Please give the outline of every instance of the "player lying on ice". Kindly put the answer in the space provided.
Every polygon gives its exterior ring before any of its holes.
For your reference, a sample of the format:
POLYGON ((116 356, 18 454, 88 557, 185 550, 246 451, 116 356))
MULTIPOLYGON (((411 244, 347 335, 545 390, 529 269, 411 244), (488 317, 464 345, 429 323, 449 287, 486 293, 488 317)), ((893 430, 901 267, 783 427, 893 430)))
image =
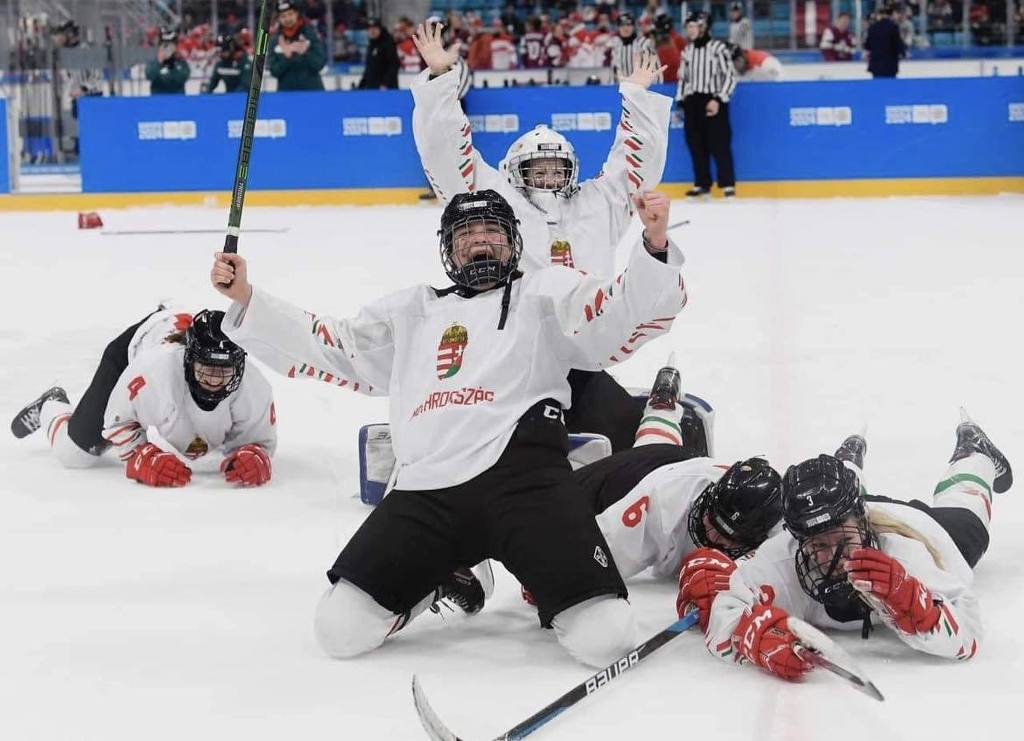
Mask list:
POLYGON ((679 599, 681 613, 691 601, 706 611, 707 605, 690 598, 695 585, 715 585, 722 590, 713 599, 706 639, 709 650, 726 661, 751 662, 785 679, 797 679, 812 668, 793 651, 796 638, 787 623, 790 615, 822 628, 861 629, 866 639, 873 617, 888 626, 908 647, 948 659, 970 659, 977 652, 981 638, 981 617, 972 589, 973 568, 988 547, 991 492, 1004 493, 1012 483, 1010 464, 979 427, 964 416, 947 472, 935 489, 933 504, 866 495, 860 481, 866 442, 859 436, 848 437, 834 456, 822 455, 789 468, 781 482, 785 531, 766 541, 749 560, 735 564, 723 553, 712 563, 694 564, 679 599))
POLYGON ((20 412, 11 423, 11 430, 18 439, 44 427, 54 454, 68 468, 93 467, 111 447, 126 464, 126 476, 142 484, 158 487, 180 487, 190 482, 192 471, 174 452, 194 461, 217 448, 225 452, 220 468, 227 482, 248 486, 265 485, 271 478, 271 458, 276 446, 275 410, 270 385, 256 367, 245 368, 245 352, 225 336, 220 328, 223 312, 204 310, 193 316, 161 309, 129 327, 106 347, 93 379, 77 406, 72 407, 64 388, 54 386, 20 412), (147 429, 153 426, 175 452, 165 451, 147 439, 147 429))
MULTIPOLYGON (((632 198, 638 191, 655 189, 661 179, 666 157, 672 98, 647 90, 664 70, 656 56, 637 58, 634 73, 619 83, 623 107, 613 144, 600 175, 580 184, 579 164, 571 143, 561 134, 541 124, 515 141, 496 170, 485 162, 473 145, 471 126, 458 100, 459 76, 453 65, 459 55, 457 46, 444 50, 441 24, 418 26, 413 40, 428 67, 411 87, 415 103, 413 118, 414 136, 424 169, 438 198, 446 203, 456 194, 485 189, 495 190, 509 202, 520 221, 524 247, 521 268, 526 274, 551 264, 574 267, 596 276, 613 276, 616 249, 630 225, 634 209, 632 198)), ((569 431, 599 433, 609 437, 614 450, 629 449, 643 407, 606 373, 588 373, 579 368, 570 375, 573 403, 565 418, 569 431)))
POLYGON ((522 247, 517 220, 507 202, 495 191, 455 195, 444 210, 439 234, 441 261, 454 285, 441 291, 422 284, 369 303, 353 320, 315 316, 249 285, 245 261, 237 255, 217 253, 211 273, 212 284, 234 302, 225 319, 225 330, 241 347, 283 372, 298 362, 387 392, 394 450, 398 465, 395 489, 371 512, 327 572, 331 585, 316 609, 315 631, 322 648, 333 657, 351 657, 373 649, 454 588, 447 584, 454 571, 492 557, 501 562, 536 598, 542 623, 554 627, 559 642, 579 661, 604 666, 638 643, 636 624, 624 585, 584 497, 571 477, 562 411, 570 402, 569 368, 600 369, 618 361, 622 344, 634 338, 636 346, 668 329, 687 299, 679 271, 683 256, 667 237, 668 198, 655 192, 636 198, 645 233, 631 251, 627 271, 617 278, 601 279, 563 268, 549 268, 522 275, 517 269, 522 247), (603 297, 602 311, 594 311, 596 297, 603 297), (649 326, 640 338, 635 327, 649 326))

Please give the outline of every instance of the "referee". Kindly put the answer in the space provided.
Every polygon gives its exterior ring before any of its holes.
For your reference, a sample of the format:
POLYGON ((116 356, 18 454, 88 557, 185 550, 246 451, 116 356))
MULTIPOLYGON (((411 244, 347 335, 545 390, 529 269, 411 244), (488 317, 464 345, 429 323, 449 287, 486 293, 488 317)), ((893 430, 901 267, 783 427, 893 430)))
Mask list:
MULTIPOLYGON (((619 15, 617 23, 617 35, 610 41, 611 57, 611 64, 616 82, 633 75, 635 59, 640 57, 644 53, 657 56, 656 46, 649 38, 637 35, 634 17, 629 12, 624 12, 619 15)), ((662 81, 659 74, 658 82, 662 81)))
POLYGON ((735 197, 735 178, 731 148, 731 130, 729 120, 729 101, 736 88, 736 78, 730 53, 726 43, 710 38, 710 20, 706 13, 698 11, 688 15, 685 25, 686 34, 690 42, 683 51, 679 74, 679 87, 677 99, 684 112, 686 141, 691 154, 694 172, 694 187, 686 193, 689 198, 709 195, 712 182, 710 166, 710 156, 715 159, 718 184, 726 197, 735 197))

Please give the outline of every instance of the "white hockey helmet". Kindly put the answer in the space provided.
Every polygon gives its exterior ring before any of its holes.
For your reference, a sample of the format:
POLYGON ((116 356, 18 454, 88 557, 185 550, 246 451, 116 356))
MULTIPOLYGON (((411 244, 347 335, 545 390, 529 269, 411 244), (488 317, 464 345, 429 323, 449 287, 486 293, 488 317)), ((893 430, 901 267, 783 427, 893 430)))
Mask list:
POLYGON ((532 193, 551 193, 568 198, 577 193, 579 172, 578 161, 572 145, 563 135, 545 125, 541 124, 515 140, 499 166, 511 184, 528 195, 532 193))

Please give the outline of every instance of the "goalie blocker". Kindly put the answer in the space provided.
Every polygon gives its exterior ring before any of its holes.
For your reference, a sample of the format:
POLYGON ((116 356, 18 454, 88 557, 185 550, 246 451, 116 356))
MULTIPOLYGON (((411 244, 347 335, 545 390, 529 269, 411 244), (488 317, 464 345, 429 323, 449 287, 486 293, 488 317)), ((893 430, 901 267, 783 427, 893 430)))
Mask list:
MULTIPOLYGON (((395 469, 395 456, 393 451, 390 428, 387 423, 373 423, 361 427, 358 434, 359 462, 359 493, 361 501, 372 506, 377 505, 392 488, 395 469)), ((680 401, 684 407, 682 423, 682 447, 692 451, 695 456, 713 456, 713 430, 714 410, 708 402, 691 394, 686 394, 680 401)), ((569 438, 570 451, 568 457, 574 470, 606 457, 612 453, 612 445, 606 436, 593 433, 570 433, 569 438)), ((633 389, 634 397, 646 401, 650 392, 633 389)))

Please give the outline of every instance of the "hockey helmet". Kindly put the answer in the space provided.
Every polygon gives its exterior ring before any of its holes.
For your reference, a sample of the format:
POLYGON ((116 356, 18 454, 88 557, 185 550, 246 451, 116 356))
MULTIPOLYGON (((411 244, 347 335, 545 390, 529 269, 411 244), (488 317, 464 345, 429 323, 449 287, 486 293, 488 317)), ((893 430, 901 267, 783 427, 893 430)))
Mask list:
POLYGON ((717 482, 708 486, 692 505, 688 518, 688 528, 691 539, 698 545, 717 548, 733 558, 737 558, 757 548, 779 522, 782 516, 780 476, 763 457, 755 457, 733 464, 717 482), (714 534, 731 543, 725 546, 714 534), (715 532, 709 532, 708 524, 715 532))
POLYGON ((198 406, 205 411, 210 411, 239 388, 244 373, 246 352, 232 341, 220 329, 225 312, 204 309, 195 315, 185 334, 184 372, 191 396, 198 406))
POLYGON ((824 606, 830 617, 841 622, 863 619, 870 610, 847 580, 844 566, 854 549, 874 546, 874 539, 867 523, 864 495, 857 474, 834 456, 823 454, 788 468, 782 482, 782 508, 785 527, 798 542, 795 558, 795 568, 802 588, 807 595, 824 606))
POLYGON ((538 193, 551 193, 568 198, 573 196, 578 190, 578 160, 572 145, 563 135, 545 125, 541 124, 520 137, 511 145, 499 167, 512 185, 527 195, 538 193))
POLYGON ((483 190, 472 193, 461 193, 454 196, 444 209, 438 233, 441 259, 445 272, 456 285, 472 289, 486 289, 507 281, 517 269, 522 251, 522 239, 518 227, 519 223, 512 208, 502 196, 493 190, 483 190), (474 255, 473 250, 477 247, 484 247, 474 255))

